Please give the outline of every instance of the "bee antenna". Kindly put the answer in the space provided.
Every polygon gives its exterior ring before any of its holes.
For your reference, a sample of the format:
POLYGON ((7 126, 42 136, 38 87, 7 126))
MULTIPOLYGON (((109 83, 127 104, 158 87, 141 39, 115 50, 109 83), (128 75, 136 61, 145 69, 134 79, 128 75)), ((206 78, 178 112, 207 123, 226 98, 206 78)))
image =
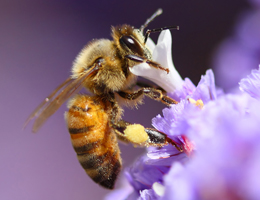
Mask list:
POLYGON ((179 30, 179 26, 168 26, 166 27, 154 29, 149 30, 149 28, 146 32, 145 37, 144 44, 146 44, 148 38, 150 34, 150 33, 159 32, 160 32, 164 30, 173 29, 179 30))
POLYGON ((140 28, 141 33, 143 33, 143 30, 147 27, 149 23, 155 19, 155 18, 163 13, 163 11, 160 7, 159 9, 157 9, 155 13, 149 18, 146 20, 146 21, 140 28))

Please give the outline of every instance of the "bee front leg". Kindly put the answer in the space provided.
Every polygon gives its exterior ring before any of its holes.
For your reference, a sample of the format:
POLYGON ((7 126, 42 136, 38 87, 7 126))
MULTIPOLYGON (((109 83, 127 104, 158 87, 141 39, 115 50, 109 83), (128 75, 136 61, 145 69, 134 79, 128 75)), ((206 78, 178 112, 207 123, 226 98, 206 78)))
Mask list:
POLYGON ((138 63, 146 63, 152 67, 162 70, 166 71, 168 75, 169 72, 169 69, 167 68, 163 68, 160 64, 148 59, 144 58, 140 56, 134 55, 127 55, 124 57, 130 60, 134 61, 138 63))

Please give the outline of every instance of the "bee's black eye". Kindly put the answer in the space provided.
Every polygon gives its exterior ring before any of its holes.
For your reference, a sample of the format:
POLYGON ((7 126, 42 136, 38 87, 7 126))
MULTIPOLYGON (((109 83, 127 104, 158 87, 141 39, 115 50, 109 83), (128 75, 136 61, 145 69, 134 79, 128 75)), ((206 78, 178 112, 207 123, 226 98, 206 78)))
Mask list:
POLYGON ((120 44, 124 46, 124 45, 128 47, 133 53, 137 53, 138 55, 143 56, 143 50, 139 44, 135 39, 130 36, 122 36, 119 40, 120 44))

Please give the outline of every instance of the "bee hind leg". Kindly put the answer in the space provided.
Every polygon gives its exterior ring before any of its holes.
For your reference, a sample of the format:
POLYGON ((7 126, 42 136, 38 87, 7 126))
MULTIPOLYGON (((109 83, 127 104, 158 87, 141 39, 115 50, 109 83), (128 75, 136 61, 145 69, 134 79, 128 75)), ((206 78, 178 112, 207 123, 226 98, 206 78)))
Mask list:
POLYGON ((170 144, 174 146, 175 146, 176 149, 181 152, 183 151, 182 147, 178 144, 176 143, 172 140, 165 134, 164 133, 152 128, 145 128, 145 131, 148 135, 149 139, 150 140, 146 141, 146 145, 151 146, 159 146, 157 147, 164 146, 170 144))
POLYGON ((170 144, 176 147, 176 149, 180 151, 181 152, 183 151, 181 147, 172 140, 165 134, 155 129, 151 128, 146 128, 139 124, 131 124, 122 120, 118 123, 121 125, 114 125, 114 128, 119 139, 124 142, 129 143, 131 143, 136 146, 144 146, 149 147, 147 146, 162 147, 170 144))

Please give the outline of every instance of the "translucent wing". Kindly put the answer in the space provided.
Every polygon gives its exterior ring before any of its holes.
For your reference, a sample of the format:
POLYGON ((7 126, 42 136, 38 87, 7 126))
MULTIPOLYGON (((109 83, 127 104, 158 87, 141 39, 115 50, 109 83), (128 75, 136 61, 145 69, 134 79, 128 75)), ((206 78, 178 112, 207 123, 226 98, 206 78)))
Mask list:
POLYGON ((97 65, 95 65, 92 67, 81 75, 81 76, 76 79, 69 78, 59 86, 41 103, 32 113, 27 119, 25 123, 25 127, 34 117, 35 119, 35 123, 34 121, 32 132, 37 132, 40 128, 50 116, 54 114, 67 99, 78 92, 82 89, 83 85, 82 83, 92 74, 99 69, 97 65))

